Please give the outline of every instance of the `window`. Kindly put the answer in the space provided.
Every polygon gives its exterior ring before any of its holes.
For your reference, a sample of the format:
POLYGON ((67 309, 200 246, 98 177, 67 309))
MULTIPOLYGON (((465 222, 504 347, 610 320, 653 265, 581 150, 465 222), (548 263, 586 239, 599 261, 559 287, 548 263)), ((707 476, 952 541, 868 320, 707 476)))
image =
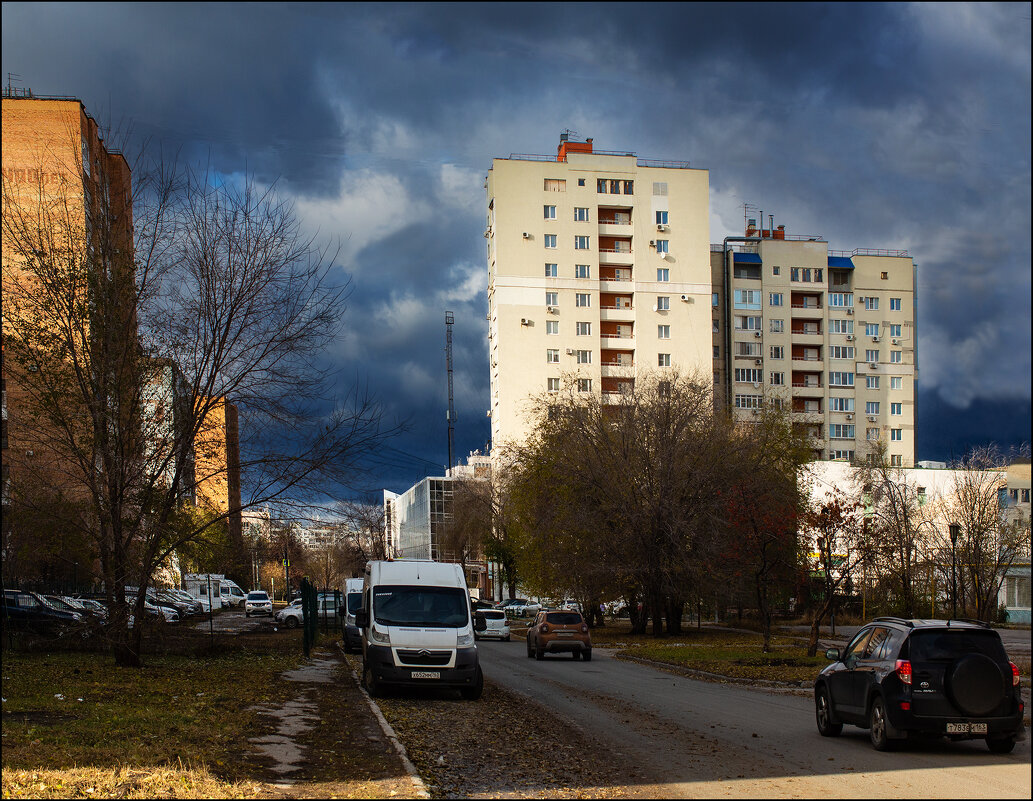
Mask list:
POLYGON ((551 393, 559 392, 560 386, 560 378, 547 378, 547 391, 551 393))
POLYGON ((557 246, 557 235, 553 234, 545 234, 544 237, 544 247, 548 249, 555 249, 557 246))
POLYGON ((854 398, 850 397, 830 397, 829 401, 830 403, 830 411, 835 412, 841 412, 852 413, 854 410, 854 398))
POLYGON ((783 293, 769 293, 769 306, 783 306, 783 293))
POLYGON ((663 339, 670 339, 670 325, 658 325, 658 338, 663 339))
POLYGON ((659 254, 663 253, 665 254, 669 252, 669 240, 665 240, 658 239, 656 242, 656 252, 659 254))
POLYGON ((670 309, 670 296, 657 296, 657 311, 666 311, 670 309))
POLYGON ((759 316, 749 316, 737 315, 734 317, 735 323, 735 330, 739 330, 760 331, 762 327, 762 318, 759 316))
POLYGON ((883 271, 882 273, 881 271, 881 279, 884 280, 888 280, 888 273, 887 271, 883 271))
POLYGON ((830 333, 837 334, 853 334, 853 320, 841 319, 830 319, 830 333))
POLYGON ((581 336, 591 336, 591 322, 576 322, 576 335, 581 336))
POLYGON ((575 306, 577 307, 586 308, 591 306, 591 295, 587 293, 576 293, 575 298, 575 306))
POLYGON ((761 356, 761 344, 758 342, 734 342, 735 357, 742 357, 755 358, 761 356))
POLYGON ((556 218, 556 205, 544 205, 544 219, 555 220, 556 218))
POLYGON ((669 282, 669 268, 657 268, 657 282, 669 282))
POLYGON ((1031 594, 1030 590, 1031 586, 1030 576, 1010 576, 1005 578, 1005 592, 1006 606, 1010 608, 1030 608, 1031 604, 1030 600, 1031 594))
POLYGON ((769 372, 769 384, 777 386, 781 386, 785 384, 785 376, 784 372, 769 372))
POLYGON ((855 355, 855 350, 853 346, 830 346, 830 357, 833 359, 854 359, 855 355))
POLYGON ((720 358, 720 348, 718 345, 714 345, 713 348, 713 358, 715 359, 720 358))
POLYGON ((902 415, 902 403, 899 402, 895 403, 890 403, 890 414, 894 416, 898 416, 902 415))
POLYGON ((899 324, 889 324, 889 334, 891 338, 900 338, 901 334, 902 326, 899 324))
POLYGON ((865 323, 865 336, 878 336, 879 332, 879 323, 865 323))
POLYGON ((780 360, 784 358, 784 346, 771 346, 769 352, 769 357, 772 359, 776 359, 780 360))
POLYGON ((620 194, 621 181, 612 179, 609 182, 609 194, 620 194))
POLYGON ((587 208, 575 207, 574 212, 574 221, 589 221, 589 209, 587 208))
POLYGON ((890 390, 902 390, 902 377, 896 376, 890 378, 890 390))
POLYGON ((712 292, 712 307, 716 308, 719 304, 719 292, 712 292))
POLYGON ((652 187, 652 194, 655 196, 666 196, 668 193, 668 184, 665 182, 653 182, 652 187))
POLYGON ((780 275, 780 266, 776 265, 772 267, 772 276, 776 276, 780 275))
POLYGON ((558 292, 554 291, 546 291, 545 296, 545 304, 548 306, 554 306, 558 305, 558 292))
POLYGON ((585 179, 583 178, 578 178, 577 180, 577 184, 580 188, 585 186, 585 179))
POLYGON ((579 392, 586 393, 592 391, 592 379, 577 379, 577 388, 579 392))
POLYGON ((589 236, 575 236, 575 249, 581 250, 585 250, 589 249, 589 236))
POLYGON ((902 456, 898 454, 892 454, 890 460, 891 466, 899 467, 902 466, 902 456))
POLYGON ((869 363, 877 363, 879 360, 879 349, 866 349, 865 361, 869 363))
POLYGON ((769 322, 769 331, 772 333, 780 333, 784 331, 784 321, 780 319, 771 319, 769 322))
POLYGON ((577 278, 586 279, 590 278, 590 265, 579 264, 575 266, 575 277, 577 278))
POLYGON ((902 351, 896 350, 890 352, 890 363, 902 363, 902 351))
POLYGON ((869 441, 878 441, 880 438, 880 429, 876 427, 867 427, 866 430, 866 439, 869 441))
POLYGON ((579 364, 592 364, 592 350, 576 350, 576 362, 579 364))
POLYGON ((546 321, 546 335, 559 335, 559 321, 546 321))
POLYGON ((759 384, 763 379, 762 373, 761 369, 748 368, 744 369, 734 369, 734 379, 736 383, 755 383, 759 384))
POLYGON ((659 225, 664 225, 668 224, 668 211, 664 210, 658 210, 655 212, 656 222, 659 225))
POLYGON ((855 451, 851 450, 846 450, 834 449, 830 451, 830 460, 837 460, 854 461, 855 451))
POLYGON ((880 298, 876 297, 869 296, 865 298, 865 311, 877 311, 879 308, 879 299, 880 298))
POLYGON ((557 277, 558 273, 558 268, 557 264, 553 263, 545 263, 545 277, 557 277))
POLYGON ((544 181, 544 191, 565 192, 565 179, 550 179, 546 178, 544 181))
POLYGON ((852 424, 830 424, 829 429, 829 435, 830 439, 853 439, 855 435, 855 426, 852 424))
POLYGON ((880 402, 876 401, 866 401, 865 413, 868 415, 878 415, 880 412, 880 402))
POLYGON ((854 374, 850 372, 839 372, 833 371, 829 373, 829 386, 854 386, 854 374))
POLYGON ((829 293, 828 297, 829 301, 828 305, 832 308, 853 308, 853 293, 829 293))
POLYGON ((658 356, 658 367, 671 367, 671 354, 665 353, 659 353, 658 356))
POLYGON ((902 441, 902 429, 891 429, 890 431, 891 437, 891 441, 902 441))
POLYGON ((623 183, 623 194, 628 195, 633 195, 633 181, 629 180, 625 180, 623 183))
POLYGON ((734 402, 735 408, 746 409, 758 409, 762 408, 763 398, 761 395, 735 395, 734 402))
POLYGON ((880 376, 866 376, 865 380, 866 382, 866 389, 873 389, 878 390, 880 387, 880 376))
POLYGON ((547 363, 554 364, 558 364, 560 361, 560 354, 558 349, 547 349, 547 363))
POLYGON ((719 333, 720 329, 719 319, 714 318, 712 321, 712 333, 719 333))
POLYGON ((899 298, 890 298, 890 311, 901 311, 901 303, 902 299, 898 297, 899 298))
POLYGON ((607 193, 607 183, 606 179, 597 179, 597 193, 607 193))
POLYGON ((736 289, 734 292, 734 308, 739 309, 754 309, 759 310, 761 307, 761 292, 758 290, 744 290, 736 289))

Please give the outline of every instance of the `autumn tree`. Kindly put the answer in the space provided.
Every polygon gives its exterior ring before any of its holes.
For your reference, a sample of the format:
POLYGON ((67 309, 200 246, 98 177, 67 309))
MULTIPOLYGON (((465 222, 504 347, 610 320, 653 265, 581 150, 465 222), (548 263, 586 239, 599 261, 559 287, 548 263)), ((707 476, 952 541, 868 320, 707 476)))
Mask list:
POLYGON ((350 570, 357 575, 361 574, 367 562, 384 560, 390 558, 394 555, 391 551, 386 525, 384 505, 375 503, 370 499, 363 501, 343 501, 335 503, 332 508, 332 514, 340 527, 353 553, 353 562, 350 570))
POLYGON ((136 165, 130 190, 127 171, 84 171, 77 131, 69 146, 41 156, 36 186, 3 179, 3 285, 4 369, 10 388, 11 427, 33 456, 11 466, 13 516, 30 511, 28 487, 48 487, 74 507, 74 528, 91 542, 112 614, 113 651, 118 665, 140 665, 141 628, 128 628, 130 613, 143 620, 144 595, 157 567, 216 521, 184 530, 176 511, 194 496, 193 449, 205 423, 220 406, 231 403, 240 413, 241 502, 218 512, 226 520, 244 508, 288 498, 317 498, 342 476, 356 476, 359 457, 377 447, 384 435, 379 408, 359 387, 335 399, 320 356, 339 331, 347 291, 331 254, 305 235, 291 205, 251 178, 233 181, 159 157, 136 165), (168 362, 175 365, 184 379, 179 387, 159 383, 154 366, 168 362), (127 609, 124 587, 139 586, 135 610, 127 609), (62 161, 63 184, 43 180, 62 161))

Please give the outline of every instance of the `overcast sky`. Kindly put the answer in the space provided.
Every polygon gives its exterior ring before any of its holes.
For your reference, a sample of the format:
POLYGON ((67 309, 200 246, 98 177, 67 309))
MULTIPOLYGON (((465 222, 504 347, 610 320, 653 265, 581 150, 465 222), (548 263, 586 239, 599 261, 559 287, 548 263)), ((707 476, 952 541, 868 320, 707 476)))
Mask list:
POLYGON ((78 96, 100 123, 132 121, 134 130, 231 175, 249 171, 293 198, 308 229, 342 241, 339 267, 352 284, 343 337, 332 355, 346 381, 367 380, 393 415, 411 420, 411 430, 387 449, 373 483, 399 492, 427 474, 439 474, 447 458, 444 312, 454 311, 456 438, 459 455, 487 445, 489 388, 483 182, 493 158, 516 153, 555 153, 560 133, 569 128, 604 150, 632 151, 644 158, 687 160, 711 174, 710 241, 742 233, 744 202, 762 209, 791 233, 823 235, 832 249, 906 249, 918 264, 920 388, 918 400, 918 459, 945 459, 985 441, 1013 446, 1030 439, 1030 184, 1030 4, 693 4, 215 5, 3 3, 2 68, 37 94, 78 96))

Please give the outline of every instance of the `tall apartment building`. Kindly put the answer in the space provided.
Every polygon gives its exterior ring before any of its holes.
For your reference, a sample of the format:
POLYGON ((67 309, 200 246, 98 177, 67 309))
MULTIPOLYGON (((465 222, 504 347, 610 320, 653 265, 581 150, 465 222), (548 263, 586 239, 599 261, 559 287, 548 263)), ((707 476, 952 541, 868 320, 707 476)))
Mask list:
POLYGON ((563 134, 556 155, 518 155, 494 159, 487 180, 487 240, 492 449, 523 440, 529 429, 530 396, 560 391, 564 381, 573 381, 578 391, 601 394, 603 400, 616 402, 642 371, 667 368, 706 369, 711 360, 708 172, 681 162, 643 160, 631 153, 594 150, 593 139, 576 143, 563 134))
POLYGON ((808 437, 816 459, 863 459, 875 442, 883 443, 892 464, 912 467, 915 455, 915 403, 918 375, 916 339, 915 265, 906 252, 860 249, 849 252, 830 251, 822 237, 786 234, 784 226, 760 228, 750 219, 745 234, 754 241, 711 246, 715 402, 731 406, 739 419, 749 419, 767 398, 791 405, 793 421, 808 437))

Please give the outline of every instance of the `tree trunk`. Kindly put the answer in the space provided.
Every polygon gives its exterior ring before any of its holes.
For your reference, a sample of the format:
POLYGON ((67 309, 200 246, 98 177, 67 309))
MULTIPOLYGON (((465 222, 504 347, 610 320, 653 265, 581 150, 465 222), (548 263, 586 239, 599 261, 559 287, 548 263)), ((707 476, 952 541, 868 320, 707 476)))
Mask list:
POLYGON ((663 595, 658 592, 654 592, 651 597, 650 609, 650 613, 652 620, 652 636, 659 638, 663 636, 663 622, 664 600, 663 595))
POLYGON ((671 635, 679 635, 683 633, 682 628, 682 622, 684 611, 684 601, 679 599, 668 598, 666 611, 667 625, 667 633, 671 635))

